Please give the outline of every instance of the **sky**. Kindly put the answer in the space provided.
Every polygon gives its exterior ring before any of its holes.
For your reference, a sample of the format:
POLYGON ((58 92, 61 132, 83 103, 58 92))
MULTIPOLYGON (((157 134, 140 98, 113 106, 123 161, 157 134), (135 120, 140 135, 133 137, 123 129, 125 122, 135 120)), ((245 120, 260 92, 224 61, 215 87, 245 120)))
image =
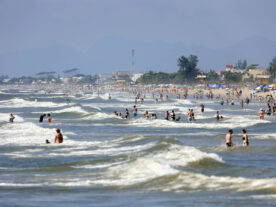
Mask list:
MULTIPOLYGON (((259 37, 276 42, 276 29, 275 25, 276 15, 276 0, 270 0, 0 0, 0 57, 0 61, 0 74, 14 75, 20 73, 32 74, 47 69, 42 67, 40 68, 32 68, 31 61, 25 61, 23 66, 14 65, 9 62, 16 61, 18 56, 22 57, 17 61, 22 61, 23 55, 37 49, 41 50, 60 46, 67 47, 82 53, 87 52, 105 38, 112 39, 122 39, 128 41, 150 42, 159 41, 168 44, 183 44, 214 49, 225 48, 251 37, 259 37)), ((113 68, 106 66, 100 70, 109 73, 113 68)), ((65 63, 64 67, 71 67, 65 63)), ((72 68, 77 66, 72 63, 72 68)), ((58 64, 53 61, 52 65, 58 64)))

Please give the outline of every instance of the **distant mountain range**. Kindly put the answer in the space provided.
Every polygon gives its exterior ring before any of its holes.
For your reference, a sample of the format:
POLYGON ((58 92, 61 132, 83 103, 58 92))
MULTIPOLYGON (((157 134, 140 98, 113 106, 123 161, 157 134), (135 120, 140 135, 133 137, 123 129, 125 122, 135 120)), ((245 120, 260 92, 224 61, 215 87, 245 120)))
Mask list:
POLYGON ((106 38, 97 42, 88 50, 84 52, 62 45, 58 45, 47 48, 34 49, 4 54, 0 55, 0 75, 20 76, 23 75, 33 75, 42 71, 56 71, 61 74, 63 70, 74 68, 79 68, 81 73, 87 74, 108 73, 121 70, 131 70, 131 50, 135 49, 135 72, 152 70, 157 71, 173 72, 178 70, 177 63, 177 58, 183 55, 187 56, 191 54, 197 54, 199 58, 199 68, 203 71, 209 71, 210 69, 219 70, 224 70, 226 64, 235 64, 238 59, 246 59, 249 64, 258 64, 263 67, 267 67, 272 58, 276 55, 276 42, 260 37, 253 37, 242 41, 230 47, 216 49, 212 49, 196 45, 189 45, 181 43, 166 43, 159 41, 145 42, 128 40, 117 38, 106 38))

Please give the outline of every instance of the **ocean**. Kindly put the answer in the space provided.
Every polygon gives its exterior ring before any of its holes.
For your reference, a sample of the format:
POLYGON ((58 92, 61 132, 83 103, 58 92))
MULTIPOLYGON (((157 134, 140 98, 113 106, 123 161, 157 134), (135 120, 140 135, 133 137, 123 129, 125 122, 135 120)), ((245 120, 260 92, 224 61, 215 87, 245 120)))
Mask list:
POLYGON ((134 104, 135 95, 125 91, 109 91, 101 93, 65 91, 59 89, 50 91, 22 87, 14 89, 0 89, 0 206, 52 207, 57 206, 160 206, 195 206, 199 207, 218 206, 276 206, 276 140, 275 117, 267 115, 263 121, 258 118, 259 107, 265 108, 266 104, 253 101, 242 109, 237 101, 232 105, 221 106, 217 100, 196 100, 190 96, 185 101, 169 94, 169 100, 155 104, 151 94, 147 94, 143 104, 137 104, 138 114, 135 118, 131 110, 134 104), (233 139, 235 147, 226 150, 225 144, 225 135, 230 128, 234 130, 233 139), (177 122, 164 120, 164 112, 174 110, 177 116, 181 116, 181 120, 177 122), (54 145, 55 129, 60 128, 64 136, 64 143, 54 145), (241 129, 247 129, 250 147, 243 147, 241 129), (128 119, 122 119, 113 115, 113 110, 124 114, 127 107, 131 115, 128 119), (51 113, 53 118, 52 123, 47 123, 47 116, 41 124, 38 119, 42 113, 51 113), (158 120, 146 120, 143 115, 145 111, 157 114, 158 120), (187 113, 190 108, 194 109, 196 121, 191 122, 187 121, 187 113), (222 121, 216 121, 215 116, 217 109, 224 118, 222 121), (8 122, 10 112, 16 117, 13 124, 8 122), (205 112, 201 113, 199 104, 205 104, 205 112), (44 144, 47 138, 52 144, 44 144), (108 92, 113 99, 108 99, 108 92), (70 103, 65 102, 68 96, 70 103))

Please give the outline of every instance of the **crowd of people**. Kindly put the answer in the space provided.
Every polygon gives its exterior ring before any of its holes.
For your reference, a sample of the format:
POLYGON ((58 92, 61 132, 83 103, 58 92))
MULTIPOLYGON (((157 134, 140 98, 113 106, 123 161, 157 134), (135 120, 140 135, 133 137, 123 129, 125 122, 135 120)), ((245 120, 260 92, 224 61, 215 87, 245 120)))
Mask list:
MULTIPOLYGON (((232 91, 232 93, 227 92, 225 97, 221 97, 219 94, 215 97, 211 90, 205 94, 201 92, 196 92, 193 97, 197 100, 203 99, 205 95, 206 98, 211 100, 216 99, 221 106, 226 105, 235 105, 235 100, 239 100, 241 108, 244 108, 245 103, 247 106, 253 98, 252 94, 244 99, 240 98, 242 94, 242 90, 237 91, 237 90, 232 91)), ((260 108, 258 115, 260 119, 264 119, 265 115, 269 116, 276 115, 276 103, 275 103, 272 95, 268 94, 265 98, 267 106, 266 109, 260 108)), ((137 93, 134 100, 135 105, 131 109, 133 117, 137 117, 138 113, 137 103, 143 104, 146 97, 146 94, 137 93)), ((180 121, 182 116, 176 116, 175 111, 173 110, 171 111, 165 111, 164 115, 164 119, 170 121, 180 121)), ((226 140, 225 145, 228 147, 233 147, 234 145, 232 139, 233 130, 231 128, 226 135, 226 140)), ((128 119, 130 116, 130 111, 126 108, 124 114, 120 112, 114 111, 113 114, 123 119, 128 119)), ((164 94, 159 92, 157 95, 153 91, 152 96, 156 105, 157 103, 163 101, 164 94)), ((187 118, 188 122, 196 121, 194 109, 190 108, 187 113, 187 118)), ((50 113, 44 113, 39 116, 39 121, 41 124, 46 116, 48 123, 52 123, 52 117, 50 113)), ((55 143, 63 143, 63 136, 60 129, 56 129, 55 143)), ((248 137, 244 128, 241 132, 243 136, 243 146, 248 146, 249 144, 248 137)), ((150 114, 148 111, 145 111, 143 115, 146 119, 157 119, 157 114, 155 113, 150 114)), ((216 111, 215 120, 222 121, 224 118, 219 111, 216 111)), ((11 113, 10 114, 9 122, 14 123, 15 116, 11 113)), ((205 110, 205 105, 201 103, 199 107, 202 114, 205 110)), ((183 99, 186 99, 188 95, 188 91, 186 89, 183 95, 183 99)), ((181 95, 175 91, 176 99, 181 99, 181 95)), ((168 94, 164 96, 166 101, 170 100, 168 94)), ((51 142, 47 139, 44 143, 48 144, 51 142)), ((112 95, 108 94, 108 99, 111 100, 111 96, 112 95)), ((263 98, 259 98, 259 102, 263 102, 263 98)), ((65 99, 68 104, 70 103, 69 99, 65 99)))

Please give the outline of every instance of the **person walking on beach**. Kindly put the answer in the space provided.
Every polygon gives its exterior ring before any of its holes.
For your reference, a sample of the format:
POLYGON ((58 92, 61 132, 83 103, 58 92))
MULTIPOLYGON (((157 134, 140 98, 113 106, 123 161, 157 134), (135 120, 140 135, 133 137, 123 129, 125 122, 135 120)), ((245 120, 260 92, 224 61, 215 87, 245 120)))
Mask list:
POLYGON ((63 141, 63 136, 61 132, 60 133, 60 129, 57 129, 56 132, 57 132, 55 138, 55 143, 62 143, 63 141))
POLYGON ((242 137, 243 141, 243 146, 249 146, 248 134, 247 136, 246 131, 245 129, 242 129, 241 132, 243 135, 243 139, 242 137))
POLYGON ((225 143, 226 147, 233 147, 234 146, 232 142, 232 138, 233 130, 231 129, 230 128, 227 134, 226 135, 226 139, 225 137, 226 141, 225 143))

